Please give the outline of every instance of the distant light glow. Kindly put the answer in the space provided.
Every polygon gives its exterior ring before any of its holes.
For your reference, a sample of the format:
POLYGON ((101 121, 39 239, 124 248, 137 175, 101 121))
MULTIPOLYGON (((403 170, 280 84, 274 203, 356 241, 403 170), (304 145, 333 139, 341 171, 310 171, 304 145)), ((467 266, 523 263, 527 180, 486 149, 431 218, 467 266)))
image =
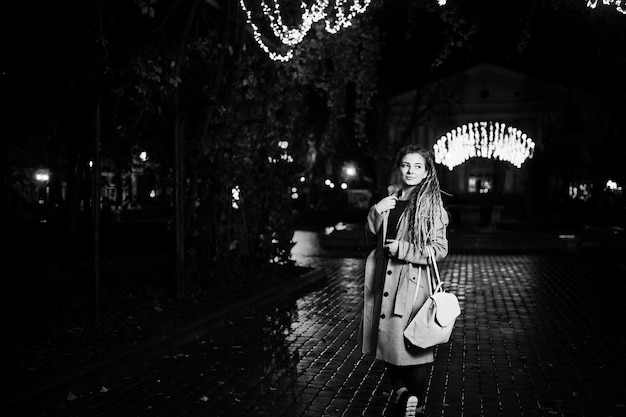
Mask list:
POLYGON ((341 183, 340 187, 342 188, 340 189, 346 190, 348 187, 347 183, 343 182, 344 183, 341 183))
POLYGON ((586 201, 590 198, 593 187, 592 183, 584 183, 586 182, 579 183, 571 182, 568 187, 568 194, 570 199, 586 201))
POLYGON ((240 193, 240 189, 238 185, 237 185, 231 189, 231 195, 232 195, 231 199, 232 207, 235 209, 239 209, 240 193))
POLYGON ((303 176, 300 177, 300 182, 305 182, 306 178, 303 176))
POLYGON ((141 151, 139 155, 139 159, 144 162, 148 160, 148 155, 146 151, 141 151))
POLYGON ((39 169, 34 173, 34 177, 36 181, 43 182, 48 182, 50 178, 50 174, 48 170, 46 169, 39 169))
POLYGON ((508 126, 501 122, 484 121, 465 124, 454 129, 442 136, 434 145, 435 162, 445 165, 451 170, 471 158, 476 157, 495 159, 508 162, 519 168, 528 159, 532 157, 535 146, 534 141, 525 134, 516 128, 508 126))
POLYGON ((287 149, 289 145, 289 142, 287 141, 279 141, 278 143, 278 147, 282 149, 287 149))
MULTIPOLYGON (((626 9, 622 5, 626 6, 626 1, 622 0, 602 0, 602 4, 607 5, 614 5, 617 11, 618 11, 623 14, 626 14, 626 9)), ((598 4, 601 0, 587 0, 587 6, 593 9, 595 9, 598 4)))
POLYGON ((622 191, 622 186, 617 183, 616 181, 609 179, 606 184, 605 186, 605 190, 614 191, 622 191))
POLYGON ((615 181, 609 180, 608 180, 606 184, 606 188, 610 190, 616 190, 617 188, 617 183, 615 181))
POLYGON ((284 153, 280 155, 281 160, 287 161, 288 163, 292 163, 294 160, 292 156, 285 152, 284 153))
POLYGON ((313 25, 323 19, 325 30, 333 35, 342 29, 352 25, 352 19, 357 15, 365 12, 372 0, 334 0, 331 7, 331 0, 315 0, 309 5, 303 1, 299 2, 301 14, 298 26, 290 27, 283 23, 280 8, 280 0, 259 0, 262 12, 271 29, 273 36, 278 39, 285 51, 284 53, 272 51, 264 40, 259 28, 252 18, 252 12, 247 8, 245 0, 240 0, 239 4, 246 16, 247 22, 253 30, 253 36, 258 45, 265 51, 272 60, 284 62, 289 61, 294 55, 293 47, 300 44, 313 25), (345 7, 351 2, 347 9, 345 7))
POLYGON ((357 170, 355 166, 351 163, 347 163, 343 168, 344 177, 349 177, 347 178, 353 177, 357 175, 357 170))
POLYGON ((334 227, 335 230, 339 231, 346 230, 348 228, 346 224, 342 222, 338 222, 334 227))

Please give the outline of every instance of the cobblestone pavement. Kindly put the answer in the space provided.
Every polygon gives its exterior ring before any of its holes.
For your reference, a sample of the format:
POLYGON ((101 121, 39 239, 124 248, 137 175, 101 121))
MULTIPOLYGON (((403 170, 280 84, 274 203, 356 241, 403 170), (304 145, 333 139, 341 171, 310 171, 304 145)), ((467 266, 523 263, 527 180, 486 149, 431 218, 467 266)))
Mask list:
MULTIPOLYGON (((452 255, 440 265, 443 278, 460 300, 463 313, 458 320, 450 343, 437 349, 426 401, 426 416, 626 416, 626 385, 624 305, 625 271, 616 264, 589 257, 566 255, 452 255)), ((156 359, 147 360, 141 369, 106 383, 100 392, 88 393, 42 415, 53 416, 346 416, 387 416, 390 387, 380 363, 362 355, 355 341, 361 309, 363 258, 298 257, 300 263, 324 267, 328 278, 314 288, 229 321, 209 336, 156 359)))

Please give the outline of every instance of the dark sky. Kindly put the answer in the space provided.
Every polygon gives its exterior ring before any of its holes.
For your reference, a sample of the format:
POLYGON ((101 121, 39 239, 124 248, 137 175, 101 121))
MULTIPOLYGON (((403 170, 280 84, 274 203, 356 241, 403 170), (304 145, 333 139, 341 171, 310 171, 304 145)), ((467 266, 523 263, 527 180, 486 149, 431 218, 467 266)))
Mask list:
MULTIPOLYGON (((376 13, 376 22, 383 28, 385 41, 380 77, 385 94, 394 94, 482 62, 490 62, 545 79, 588 89, 595 89, 621 77, 626 55, 623 50, 626 17, 609 6, 599 6, 594 10, 587 8, 584 0, 448 0, 448 6, 438 7, 435 0, 383 0, 381 8, 366 13, 376 13), (441 65, 433 65, 448 39, 454 41, 454 45, 441 65), (445 23, 441 14, 458 9, 445 23), (463 33, 470 33, 466 39, 463 33)), ((20 80, 32 86, 39 83, 47 89, 46 80, 71 77, 74 70, 80 77, 89 76, 84 69, 91 67, 83 62, 98 48, 93 43, 98 4, 106 14, 106 6, 112 4, 125 8, 128 16, 139 16, 135 3, 131 1, 68 0, 60 2, 17 2, 11 13, 4 13, 0 19, 0 45, 4 56, 0 63, 0 76, 5 83, 20 80), (90 39, 79 32, 83 21, 90 26, 90 39)), ((107 27, 107 35, 115 38, 116 32, 107 27)), ((168 0, 157 0, 164 5, 168 0)))
MULTIPOLYGON (((416 76, 420 78, 436 76, 478 63, 488 61, 549 78, 575 83, 585 82, 588 76, 598 76, 596 62, 603 53, 615 54, 614 50, 602 51, 597 42, 606 43, 606 39, 612 36, 622 39, 621 22, 626 26, 626 17, 609 6, 599 6, 594 11, 585 6, 586 0, 448 0, 448 6, 438 7, 435 0, 382 0, 382 9, 373 12, 378 13, 377 21, 385 30, 385 61, 392 70, 391 89, 415 82, 416 76), (460 9, 449 21, 459 23, 461 29, 476 24, 476 29, 463 45, 455 47, 442 65, 431 71, 431 65, 442 48, 443 40, 454 36, 455 28, 441 21, 441 13, 454 8, 460 9)), ((10 13, 4 13, 0 20, 0 32, 4 63, 0 64, 5 72, 10 67, 42 74, 52 71, 63 65, 58 59, 69 59, 63 48, 68 45, 63 38, 82 36, 72 31, 80 27, 80 18, 93 25, 97 4, 106 12, 106 5, 112 1, 95 0, 77 1, 69 0, 60 2, 17 2, 10 13)), ((128 0, 126 7, 136 14, 134 2, 128 0)), ((167 0, 157 0, 166 5, 167 0)))
POLYGON ((440 17, 445 8, 431 7, 429 12, 425 7, 417 7, 412 19, 408 19, 411 4, 428 5, 429 1, 395 0, 386 0, 380 11, 380 22, 385 29, 386 43, 383 74, 389 83, 389 90, 396 92, 429 79, 457 71, 482 62, 489 62, 552 81, 584 88, 594 88, 595 84, 603 75, 608 64, 615 71, 616 60, 611 57, 622 49, 617 43, 623 36, 622 26, 626 27, 626 16, 608 7, 600 7, 596 10, 588 9, 584 0, 552 0, 548 1, 518 0, 448 0, 449 5, 463 5, 462 10, 448 21, 458 24, 458 29, 443 21, 440 17), (459 41, 441 65, 432 66, 446 39, 459 41), (466 40, 460 35, 473 25, 474 29, 466 40))

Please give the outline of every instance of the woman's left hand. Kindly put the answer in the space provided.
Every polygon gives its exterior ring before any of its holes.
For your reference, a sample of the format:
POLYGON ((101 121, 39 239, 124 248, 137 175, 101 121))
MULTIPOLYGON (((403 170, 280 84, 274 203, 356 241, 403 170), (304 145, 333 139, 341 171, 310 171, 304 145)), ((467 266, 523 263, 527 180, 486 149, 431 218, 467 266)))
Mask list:
POLYGON ((391 239, 387 239, 385 242, 384 246, 384 250, 387 255, 391 257, 397 257, 398 252, 399 248, 399 244, 398 240, 391 239))

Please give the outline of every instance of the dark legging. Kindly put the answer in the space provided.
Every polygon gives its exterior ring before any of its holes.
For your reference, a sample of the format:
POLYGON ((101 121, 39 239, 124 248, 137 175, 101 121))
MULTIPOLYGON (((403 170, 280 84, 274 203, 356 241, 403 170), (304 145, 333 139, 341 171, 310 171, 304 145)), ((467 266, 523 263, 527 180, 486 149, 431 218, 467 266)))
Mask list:
POLYGON ((398 366, 387 363, 385 363, 386 369, 392 383, 394 391, 398 391, 401 388, 406 387, 410 394, 418 397, 421 403, 423 403, 425 397, 427 384, 428 372, 431 364, 418 365, 414 366, 398 366))

